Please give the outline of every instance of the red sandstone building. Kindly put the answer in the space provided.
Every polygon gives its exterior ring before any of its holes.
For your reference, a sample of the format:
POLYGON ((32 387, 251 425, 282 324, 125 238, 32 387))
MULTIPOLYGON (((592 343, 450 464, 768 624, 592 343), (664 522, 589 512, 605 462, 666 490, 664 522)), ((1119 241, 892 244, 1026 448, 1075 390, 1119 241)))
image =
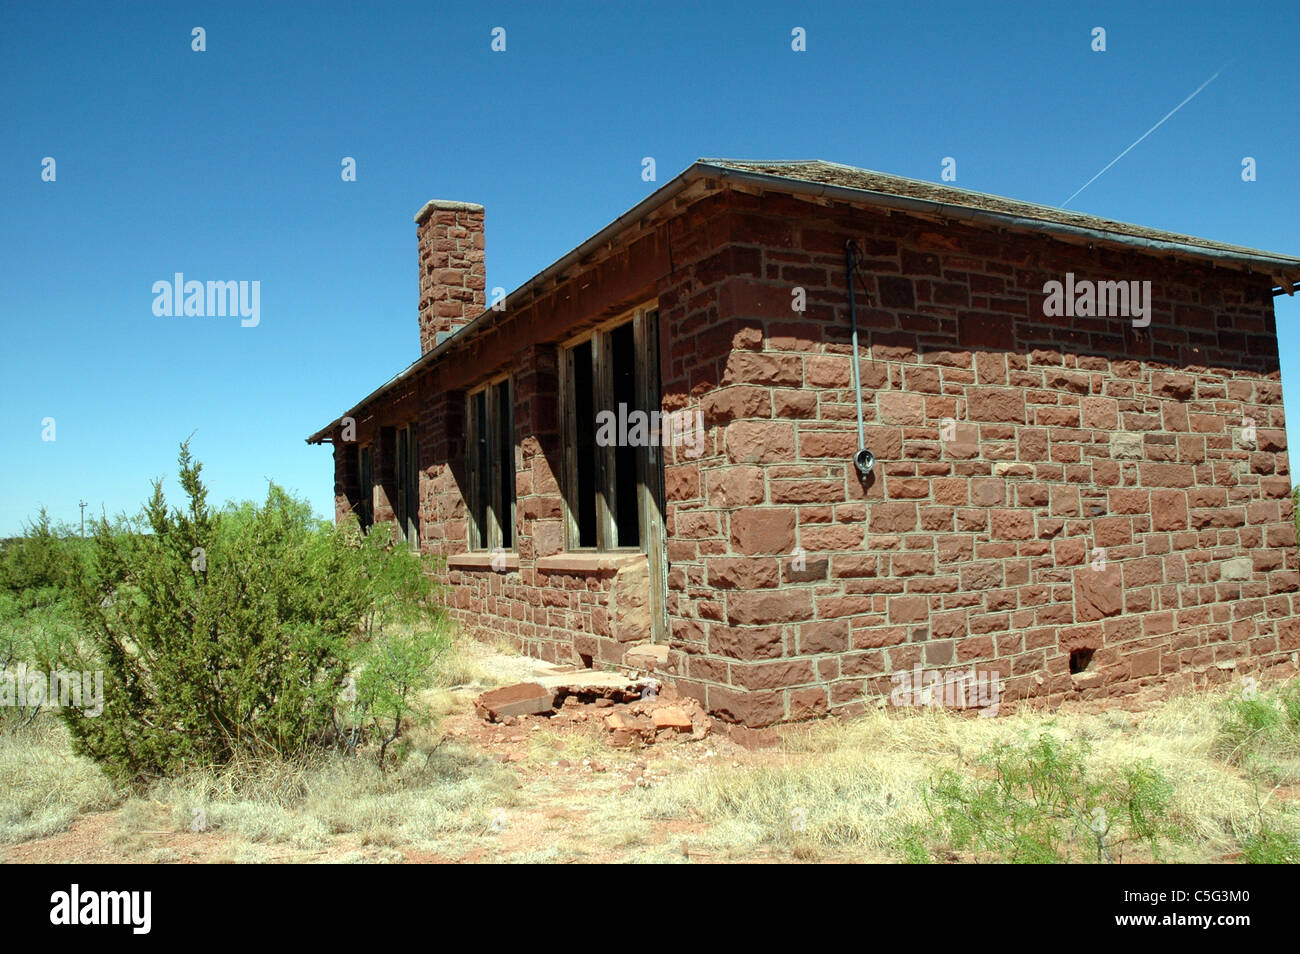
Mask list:
POLYGON ((529 654, 590 667, 636 660, 725 718, 755 726, 858 708, 892 691, 890 675, 915 668, 998 670, 1009 699, 1125 694, 1153 684, 1202 683, 1295 660, 1300 647, 1297 560, 1272 297, 1300 281, 1300 260, 824 162, 700 161, 492 308, 485 298, 483 207, 433 200, 418 213, 420 359, 308 440, 333 443, 337 518, 394 523, 424 550, 445 556, 451 611, 465 623, 507 634, 529 654), (682 440, 599 440, 601 410, 662 411, 682 440), (1146 318, 1115 314, 1119 293, 1150 282, 1146 318), (1050 282, 1098 292, 1066 313, 1048 301, 1050 282), (876 461, 865 477, 858 470, 860 392, 863 442, 876 461), (859 381, 851 374, 852 325, 858 329, 859 381))

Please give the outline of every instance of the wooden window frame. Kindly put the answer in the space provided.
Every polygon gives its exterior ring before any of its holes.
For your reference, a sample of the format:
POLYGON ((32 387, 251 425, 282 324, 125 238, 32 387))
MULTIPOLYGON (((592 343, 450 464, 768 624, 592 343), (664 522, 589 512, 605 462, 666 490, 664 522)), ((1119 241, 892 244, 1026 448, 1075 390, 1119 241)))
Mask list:
POLYGON ((374 525, 374 500, 375 484, 374 461, 374 444, 370 442, 357 446, 358 460, 359 507, 358 522, 363 532, 367 531, 374 525))
POLYGON ((394 479, 397 498, 393 507, 398 536, 418 547, 420 543, 419 486, 420 480, 418 425, 414 423, 397 429, 395 437, 396 457, 394 471, 394 479))
POLYGON ((517 476, 515 423, 514 416, 515 388, 512 374, 503 374, 487 381, 466 393, 466 464, 469 550, 477 552, 494 552, 499 549, 508 552, 518 552, 517 497, 515 481, 510 481, 509 502, 504 501, 502 467, 508 466, 512 475, 517 476), (509 461, 503 460, 500 452, 500 430, 488 429, 487 474, 481 473, 477 461, 477 452, 482 424, 475 412, 475 402, 479 394, 484 394, 484 419, 506 428, 509 438, 509 461), (476 515, 480 500, 485 503, 485 532, 480 532, 476 515), (505 546, 503 540, 503 519, 510 521, 510 546, 505 546), (506 405, 503 418, 498 389, 503 382, 506 386, 506 405))
POLYGON ((658 351, 647 344, 649 322, 658 320, 658 302, 651 301, 625 312, 562 343, 560 351, 559 402, 561 410, 562 478, 562 502, 566 551, 626 553, 650 552, 650 548, 663 546, 662 532, 656 532, 656 521, 650 517, 662 468, 662 448, 656 441, 637 449, 637 498, 638 544, 627 546, 617 545, 618 486, 615 477, 615 446, 595 446, 596 546, 582 546, 577 513, 578 506, 577 405, 573 389, 575 349, 590 341, 592 349, 593 411, 613 410, 613 369, 609 353, 610 331, 632 323, 634 348, 638 358, 635 369, 635 391, 639 410, 660 410, 659 393, 652 393, 652 384, 658 380, 658 351))

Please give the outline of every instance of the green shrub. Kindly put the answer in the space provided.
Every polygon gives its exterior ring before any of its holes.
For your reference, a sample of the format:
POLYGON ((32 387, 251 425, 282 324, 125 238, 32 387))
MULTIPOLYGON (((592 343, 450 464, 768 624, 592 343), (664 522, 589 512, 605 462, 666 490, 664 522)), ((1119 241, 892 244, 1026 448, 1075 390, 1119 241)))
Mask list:
MULTIPOLYGON (((104 709, 97 719, 71 707, 61 710, 78 752, 94 757, 112 774, 135 782, 228 763, 239 757, 294 757, 339 743, 343 689, 358 663, 373 657, 375 640, 385 638, 380 622, 386 611, 408 619, 432 613, 432 585, 417 554, 405 546, 394 546, 382 532, 362 537, 353 530, 313 519, 309 506, 272 483, 262 505, 246 503, 214 512, 187 443, 180 446, 179 471, 187 505, 169 509, 159 480, 143 512, 140 533, 123 532, 101 520, 76 590, 75 606, 89 643, 79 652, 62 654, 65 668, 104 670, 104 709)), ((369 711, 388 713, 377 698, 369 711)))
POLYGON ((1147 763, 1130 764, 1104 778, 1093 778, 1086 765, 1089 750, 1086 744, 1063 744, 1045 731, 1026 747, 999 743, 979 761, 984 770, 976 779, 968 779, 950 770, 937 777, 927 792, 926 807, 933 824, 929 833, 912 826, 898 845, 907 862, 927 861, 927 843, 947 852, 971 852, 984 859, 1021 863, 1050 863, 1079 860, 1118 861, 1126 845, 1142 842, 1158 859, 1161 840, 1178 834, 1167 818, 1172 787, 1147 763))
POLYGON ((0 617, 30 608, 49 606, 58 603, 77 576, 80 551, 73 541, 69 540, 65 530, 52 524, 46 510, 42 507, 36 520, 26 524, 22 537, 5 541, 0 548, 0 593, 7 597, 4 606, 0 607, 0 617))
POLYGON ((448 635, 444 628, 417 627, 408 629, 379 630, 359 645, 355 656, 356 670, 343 697, 350 705, 344 713, 348 728, 341 745, 345 750, 354 749, 357 740, 365 733, 377 747, 376 757, 382 768, 390 745, 399 739, 407 722, 425 722, 430 714, 419 693, 433 685, 432 661, 451 645, 448 635))
POLYGON ((1300 841, 1293 835, 1272 828, 1262 824, 1259 830, 1248 837, 1242 844, 1242 852, 1244 860, 1252 864, 1300 864, 1300 841))
POLYGON ((49 660, 57 658, 63 645, 76 640, 76 630, 70 604, 70 589, 80 573, 82 551, 77 540, 69 537, 65 529, 53 527, 44 508, 35 521, 27 523, 22 537, 0 543, 0 727, 13 732, 30 724, 44 707, 44 701, 31 702, 18 688, 18 681, 45 668, 49 660))
POLYGON ((1255 689, 1227 702, 1220 718, 1215 747, 1216 755, 1251 773, 1265 776, 1273 784, 1293 784, 1300 780, 1300 682, 1292 681, 1263 692, 1255 689))

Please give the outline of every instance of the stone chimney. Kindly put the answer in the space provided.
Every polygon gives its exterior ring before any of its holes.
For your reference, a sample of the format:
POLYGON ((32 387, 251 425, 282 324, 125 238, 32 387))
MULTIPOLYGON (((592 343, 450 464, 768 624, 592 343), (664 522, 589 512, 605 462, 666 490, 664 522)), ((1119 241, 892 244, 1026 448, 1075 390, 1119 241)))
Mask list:
POLYGON ((478 204, 443 200, 430 200, 416 215, 419 267, 419 315, 421 354, 426 354, 451 333, 477 316, 485 309, 484 207, 478 204))

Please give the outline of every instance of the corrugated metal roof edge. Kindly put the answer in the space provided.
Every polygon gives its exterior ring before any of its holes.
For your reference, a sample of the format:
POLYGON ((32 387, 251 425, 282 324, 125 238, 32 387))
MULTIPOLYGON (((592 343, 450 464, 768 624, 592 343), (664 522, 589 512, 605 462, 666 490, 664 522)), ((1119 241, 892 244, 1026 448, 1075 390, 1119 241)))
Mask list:
MULTIPOLYGON (((508 295, 505 301, 530 290, 609 241, 633 221, 644 217, 676 196, 693 180, 708 177, 769 185, 773 191, 784 191, 906 211, 924 212, 952 220, 1032 232, 1046 231, 1147 252, 1179 254, 1232 266, 1263 265, 1280 272, 1300 272, 1300 258, 1235 246, 1187 245, 1177 233, 1161 233, 1162 238, 1145 238, 1093 227, 1082 226, 947 203, 746 170, 726 164, 735 160, 699 159, 673 179, 508 295)), ((488 308, 448 337, 306 440, 310 444, 323 443, 327 434, 405 378, 435 362, 439 357, 490 327, 508 311, 488 308)), ((859 172, 870 171, 823 160, 763 161, 764 166, 817 162, 859 172)), ((1018 203, 1033 208, 1060 211, 1030 203, 1018 203)), ((1106 220, 1083 216, 1104 226, 1106 220)))

